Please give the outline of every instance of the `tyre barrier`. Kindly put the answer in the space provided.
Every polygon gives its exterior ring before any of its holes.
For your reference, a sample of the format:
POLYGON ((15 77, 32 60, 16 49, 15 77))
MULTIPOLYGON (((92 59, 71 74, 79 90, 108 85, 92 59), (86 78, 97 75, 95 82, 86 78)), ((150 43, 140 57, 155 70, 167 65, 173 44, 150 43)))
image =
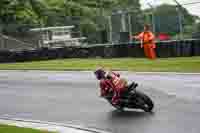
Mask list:
MULTIPOLYGON (((104 45, 99 45, 87 47, 73 47, 51 48, 43 48, 32 50, 13 51, 5 50, 0 50, 0 62, 20 62, 38 60, 58 59, 59 58, 108 58, 131 57, 135 57, 139 58, 141 57, 145 57, 143 49, 141 49, 139 44, 137 43, 126 43, 122 44, 104 45)), ((200 56, 200 40, 181 40, 179 41, 174 41, 158 42, 157 44, 156 53, 159 58, 178 57, 200 56)))

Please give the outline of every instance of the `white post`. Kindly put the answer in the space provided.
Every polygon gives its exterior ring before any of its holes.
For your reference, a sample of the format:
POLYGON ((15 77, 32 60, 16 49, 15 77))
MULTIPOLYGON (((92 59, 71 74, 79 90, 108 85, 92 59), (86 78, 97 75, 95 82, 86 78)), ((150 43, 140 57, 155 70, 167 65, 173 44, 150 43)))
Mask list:
POLYGON ((123 13, 120 15, 122 15, 121 19, 122 27, 122 32, 126 32, 126 26, 125 13, 121 12, 123 13))
POLYGON ((180 35, 180 39, 183 38, 183 22, 182 21, 183 17, 182 19, 183 15, 181 9, 182 11, 182 7, 180 3, 176 0, 173 1, 177 4, 178 18, 179 16, 178 20, 179 18, 179 29, 180 33, 179 33, 180 35))
POLYGON ((112 34, 112 21, 111 16, 108 17, 109 25, 109 31, 110 35, 109 33, 110 39, 110 43, 112 44, 113 43, 112 34))
POLYGON ((131 16, 129 12, 128 14, 128 18, 129 26, 129 42, 131 43, 132 42, 132 38, 130 36, 132 36, 132 29, 131 16))

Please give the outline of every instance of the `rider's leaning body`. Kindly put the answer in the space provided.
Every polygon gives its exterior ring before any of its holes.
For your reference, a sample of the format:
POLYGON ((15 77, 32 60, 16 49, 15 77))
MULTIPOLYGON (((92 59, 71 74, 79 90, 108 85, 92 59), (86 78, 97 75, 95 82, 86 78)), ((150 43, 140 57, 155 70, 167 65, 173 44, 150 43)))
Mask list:
POLYGON ((113 72, 107 72, 107 73, 102 69, 97 69, 95 72, 95 74, 98 80, 100 80, 100 84, 101 94, 102 97, 106 96, 110 91, 113 91, 114 95, 112 98, 112 104, 116 105, 120 103, 119 102, 121 95, 125 90, 126 92, 127 87, 127 83, 126 80, 122 79, 120 76, 120 74, 113 72))

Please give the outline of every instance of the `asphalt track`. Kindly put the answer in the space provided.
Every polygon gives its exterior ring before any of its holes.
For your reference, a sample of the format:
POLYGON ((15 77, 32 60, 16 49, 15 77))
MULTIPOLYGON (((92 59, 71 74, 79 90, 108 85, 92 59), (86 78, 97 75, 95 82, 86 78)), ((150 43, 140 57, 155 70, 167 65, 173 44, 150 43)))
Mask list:
POLYGON ((200 124, 200 74, 155 74, 151 73, 147 74, 122 72, 123 76, 129 79, 129 81, 134 80, 140 83, 141 85, 138 89, 142 90, 151 97, 155 102, 155 106, 154 113, 146 113, 136 110, 127 110, 122 113, 117 111, 112 107, 103 99, 99 98, 98 82, 95 79, 92 72, 53 72, 31 71, 0 71, 0 117, 20 118, 63 123, 83 125, 89 127, 102 129, 110 131, 114 133, 199 133, 200 129, 199 122, 200 124))

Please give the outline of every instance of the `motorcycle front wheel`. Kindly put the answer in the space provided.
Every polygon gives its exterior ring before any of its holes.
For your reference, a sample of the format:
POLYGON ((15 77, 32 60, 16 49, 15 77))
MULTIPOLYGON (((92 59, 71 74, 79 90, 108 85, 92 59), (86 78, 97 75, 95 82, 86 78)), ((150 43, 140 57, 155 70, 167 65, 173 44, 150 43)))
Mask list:
POLYGON ((144 92, 137 91, 135 92, 137 105, 140 107, 138 108, 140 108, 146 112, 151 112, 153 110, 154 106, 154 104, 150 97, 143 93, 144 92))

